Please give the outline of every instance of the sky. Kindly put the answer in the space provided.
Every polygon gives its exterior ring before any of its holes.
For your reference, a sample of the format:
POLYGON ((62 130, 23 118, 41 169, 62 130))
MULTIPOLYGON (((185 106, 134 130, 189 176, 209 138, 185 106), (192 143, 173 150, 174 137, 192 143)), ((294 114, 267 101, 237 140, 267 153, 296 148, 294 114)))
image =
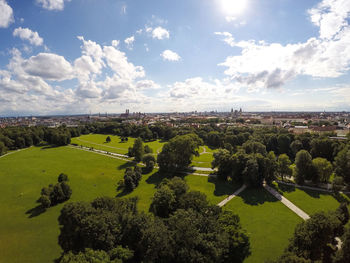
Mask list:
POLYGON ((228 111, 241 108, 246 111, 350 111, 350 0, 146 0, 0 0, 0 116, 74 114, 82 114, 103 112, 120 113, 128 109, 132 112, 228 111))

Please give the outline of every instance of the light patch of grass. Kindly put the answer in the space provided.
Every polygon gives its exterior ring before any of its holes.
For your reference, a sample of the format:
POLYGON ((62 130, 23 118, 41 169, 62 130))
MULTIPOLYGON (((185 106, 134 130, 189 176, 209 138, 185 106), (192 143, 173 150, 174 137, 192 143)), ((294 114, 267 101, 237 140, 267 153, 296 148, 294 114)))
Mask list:
POLYGON ((252 254, 246 259, 245 263, 264 262, 269 259, 275 259, 282 254, 294 232, 295 226, 303 220, 291 211, 264 189, 260 189, 247 189, 238 196, 234 198, 224 206, 224 209, 230 210, 239 215, 243 228, 246 229, 250 238, 251 248, 252 254))

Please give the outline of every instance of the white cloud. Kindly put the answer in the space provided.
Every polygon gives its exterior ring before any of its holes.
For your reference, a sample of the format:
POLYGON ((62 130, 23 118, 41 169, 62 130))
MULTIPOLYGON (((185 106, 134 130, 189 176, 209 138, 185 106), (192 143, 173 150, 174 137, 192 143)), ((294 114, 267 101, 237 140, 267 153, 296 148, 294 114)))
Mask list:
POLYGON ((112 44, 113 47, 118 47, 120 42, 119 40, 112 40, 111 44, 112 44))
POLYGON ((30 57, 30 58, 22 63, 22 66, 25 72, 30 75, 40 77, 44 79, 51 80, 60 81, 69 79, 73 78, 73 70, 70 63, 66 61, 64 57, 56 54, 50 53, 39 53, 38 55, 30 57))
POLYGON ((162 56, 163 60, 174 61, 179 61, 181 58, 178 54, 170 50, 166 50, 161 53, 161 58, 162 56))
POLYGON ((45 9, 50 10, 56 10, 60 11, 64 9, 64 6, 65 2, 69 2, 72 0, 37 0, 35 1, 45 9))
POLYGON ((38 32, 35 32, 29 29, 30 28, 26 28, 18 27, 20 28, 16 28, 13 32, 13 36, 15 36, 19 37, 23 40, 25 40, 29 41, 32 45, 39 46, 43 44, 43 39, 39 36, 38 32))
POLYGON ((288 81, 293 79, 299 75, 303 75, 320 78, 335 78, 340 76, 349 70, 350 62, 350 27, 344 17, 348 18, 350 9, 350 1, 342 1, 325 0, 315 8, 309 11, 312 21, 320 27, 320 36, 317 38, 310 38, 306 42, 283 45, 279 43, 267 43, 263 41, 236 41, 230 32, 215 32, 216 35, 222 36, 224 41, 232 47, 237 47, 242 49, 241 54, 227 57, 225 61, 218 65, 227 67, 225 74, 231 77, 232 80, 240 83, 251 89, 258 89, 263 87, 270 88, 280 88, 288 81))
POLYGON ((343 28, 348 26, 347 18, 349 18, 350 8, 350 1, 346 0, 324 0, 319 3, 316 7, 309 10, 311 20, 315 25, 319 27, 320 36, 321 38, 330 39, 336 35, 343 28))
POLYGON ((170 36, 169 31, 159 26, 154 29, 153 29, 152 33, 152 37, 160 40, 167 38, 171 37, 170 36))
POLYGON ((11 7, 6 1, 7 0, 0 0, 0 28, 7 28, 10 24, 14 22, 13 13, 13 11, 11 7))
POLYGON ((130 37, 125 39, 124 41, 127 46, 127 48, 131 50, 133 48, 133 44, 135 40, 135 37, 133 36, 130 37))

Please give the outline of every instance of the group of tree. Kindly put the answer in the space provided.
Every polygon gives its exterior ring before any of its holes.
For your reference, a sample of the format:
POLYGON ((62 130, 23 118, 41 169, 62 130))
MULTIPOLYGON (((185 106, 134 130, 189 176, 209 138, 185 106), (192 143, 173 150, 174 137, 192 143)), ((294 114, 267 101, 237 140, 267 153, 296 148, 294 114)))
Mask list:
POLYGON ((249 186, 254 187, 258 187, 262 185, 263 181, 269 183, 275 179, 277 171, 284 173, 283 166, 279 167, 276 157, 273 151, 267 152, 265 146, 258 142, 248 141, 233 154, 226 149, 220 150, 214 154, 214 159, 212 163, 212 168, 218 168, 218 178, 222 180, 226 180, 230 179, 238 183, 244 183, 249 186))
POLYGON ((345 226, 349 219, 349 213, 346 204, 341 204, 339 208, 335 211, 325 212, 320 212, 313 215, 307 220, 296 226, 293 237, 291 238, 288 246, 283 255, 275 262, 282 263, 290 263, 288 262, 303 263, 319 262, 326 263, 343 263, 350 262, 350 228, 345 226), (337 238, 341 237, 342 245, 338 244, 337 238))
POLYGON ((32 146, 36 146, 45 143, 58 146, 65 145, 69 144, 72 137, 76 137, 89 131, 84 126, 74 127, 69 127, 63 126, 56 128, 51 128, 40 126, 36 126, 34 127, 9 127, 0 129, 0 155, 4 153, 8 150, 14 150, 32 146))
POLYGON ((157 262, 189 263, 232 262, 242 262, 250 253, 250 246, 249 239, 245 231, 241 228, 239 217, 232 212, 228 211, 223 212, 219 207, 210 205, 203 194, 196 192, 188 192, 188 187, 182 179, 176 178, 162 182, 154 197, 152 205, 151 213, 138 212, 136 206, 137 198, 123 199, 105 197, 97 199, 90 203, 84 202, 69 203, 64 206, 59 217, 60 230, 59 243, 63 250, 63 254, 58 261, 62 263, 75 262, 93 258, 95 263, 110 262, 142 262, 146 263, 157 262), (158 197, 164 195, 164 198, 158 197))
POLYGON ((54 185, 51 184, 47 187, 42 188, 40 198, 38 199, 38 203, 40 203, 43 208, 48 208, 50 207, 66 201, 71 197, 72 191, 70 187, 67 182, 68 182, 68 177, 66 174, 62 173, 58 176, 58 183, 54 185))
POLYGON ((140 167, 136 165, 133 168, 129 167, 126 168, 124 176, 124 184, 123 184, 126 191, 133 191, 139 184, 140 179, 141 181, 142 175, 142 171, 140 167))
POLYGON ((136 138, 132 147, 129 147, 128 152, 128 156, 133 157, 134 157, 135 161, 138 162, 142 161, 144 154, 149 154, 153 152, 153 150, 147 145, 143 146, 143 142, 141 138, 139 137, 140 138, 136 138))
POLYGON ((159 167, 161 172, 172 173, 179 171, 186 170, 191 163, 193 156, 199 156, 198 149, 203 142, 196 134, 187 134, 185 135, 179 135, 170 140, 168 143, 164 144, 162 151, 158 154, 157 161, 159 167))

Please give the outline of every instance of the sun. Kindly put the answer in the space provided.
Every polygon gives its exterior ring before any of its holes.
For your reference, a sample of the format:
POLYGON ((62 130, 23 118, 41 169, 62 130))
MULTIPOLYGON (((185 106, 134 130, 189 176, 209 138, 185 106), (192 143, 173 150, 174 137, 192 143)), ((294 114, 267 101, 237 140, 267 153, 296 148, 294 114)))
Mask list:
POLYGON ((243 13, 247 6, 247 0, 220 0, 221 2, 221 6, 224 12, 229 15, 238 15, 242 13, 243 13))

